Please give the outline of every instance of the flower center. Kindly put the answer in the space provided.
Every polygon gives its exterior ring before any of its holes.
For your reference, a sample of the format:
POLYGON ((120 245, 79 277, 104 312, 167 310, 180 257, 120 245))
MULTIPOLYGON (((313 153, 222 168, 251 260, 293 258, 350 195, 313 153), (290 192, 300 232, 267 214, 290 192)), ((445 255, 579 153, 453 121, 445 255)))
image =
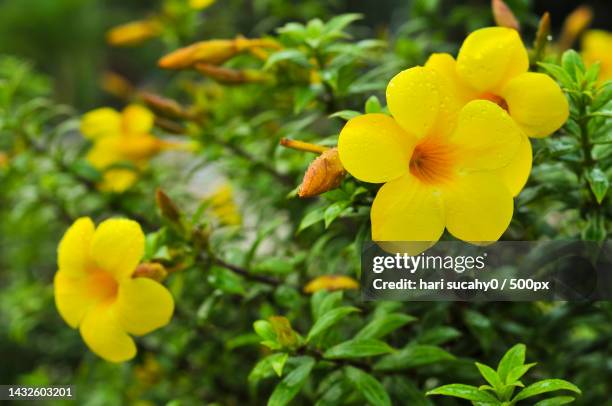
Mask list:
POLYGON ((88 292, 94 297, 102 301, 112 300, 112 299, 116 298, 118 290, 118 284, 112 275, 105 271, 101 270, 94 270, 89 274, 88 292))
POLYGON ((409 166, 411 174, 423 182, 429 184, 438 184, 445 183, 452 179, 454 172, 455 155, 454 148, 445 140, 434 137, 428 137, 421 141, 415 148, 412 155, 409 166))
POLYGON ((498 95, 491 93, 485 93, 480 96, 480 99, 491 101, 499 106, 509 113, 509 107, 505 99, 502 97, 498 95))

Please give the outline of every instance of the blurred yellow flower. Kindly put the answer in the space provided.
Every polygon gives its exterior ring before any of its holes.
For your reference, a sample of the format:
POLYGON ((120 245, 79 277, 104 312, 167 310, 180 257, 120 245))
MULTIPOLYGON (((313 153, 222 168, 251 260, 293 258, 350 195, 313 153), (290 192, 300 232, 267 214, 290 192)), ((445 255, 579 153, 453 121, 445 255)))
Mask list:
POLYGON ((316 278, 310 281, 304 288, 304 293, 313 293, 320 290, 326 290, 330 291, 335 290, 354 290, 359 288, 359 283, 351 277, 340 275, 325 275, 316 278))
POLYGON ((212 212, 221 224, 231 226, 241 224, 242 220, 238 207, 235 202, 233 190, 230 184, 225 183, 218 187, 215 191, 208 199, 212 212))
POLYGON ((189 6, 194 9, 199 10, 201 10, 207 8, 213 4, 214 4, 216 0, 189 0, 189 6))
POLYGON ((470 34, 463 43, 456 61, 450 54, 433 54, 425 65, 448 77, 453 83, 452 90, 463 104, 471 100, 482 99, 496 103, 508 113, 524 133, 518 153, 511 163, 499 171, 513 195, 517 195, 525 185, 532 166, 532 154, 531 145, 527 137, 546 137, 561 127, 566 121, 569 115, 569 106, 567 100, 558 84, 546 74, 540 73, 528 72, 529 64, 528 54, 516 30, 502 27, 490 27, 477 30, 470 34))
POLYGON ((143 20, 135 21, 120 25, 109 30, 106 35, 107 44, 114 46, 132 46, 137 45, 147 40, 158 36, 162 32, 162 27, 158 21, 152 19, 148 20, 143 20))
POLYGON ((81 131, 84 137, 93 141, 93 146, 87 154, 87 159, 94 167, 103 172, 103 181, 99 186, 101 190, 121 192, 131 187, 138 177, 137 170, 145 168, 149 159, 164 149, 170 148, 172 144, 159 139, 150 134, 154 121, 154 115, 147 109, 138 105, 129 105, 120 113, 110 108, 100 108, 87 113, 81 119, 81 131), (116 166, 121 163, 129 163, 135 168, 125 168, 116 166))
POLYGON ((96 228, 90 218, 84 217, 77 220, 65 233, 58 247, 58 270, 54 279, 54 290, 56 307, 62 317, 71 328, 79 328, 81 336, 89 348, 100 357, 112 362, 122 362, 133 358, 136 353, 136 347, 130 334, 138 336, 146 334, 169 323, 174 309, 174 302, 170 293, 163 285, 149 278, 132 277, 144 253, 144 235, 138 223, 125 219, 110 219, 103 222, 96 228))
POLYGON ((521 131, 502 107, 488 100, 473 100, 463 106, 461 99, 455 96, 450 81, 431 67, 415 67, 399 73, 389 83, 387 89, 387 104, 393 117, 383 114, 366 114, 349 120, 340 133, 338 147, 341 161, 345 169, 356 178, 370 183, 385 183, 378 192, 371 209, 372 237, 373 241, 405 241, 422 242, 415 251, 421 251, 438 240, 445 228, 458 239, 470 242, 489 242, 498 240, 509 224, 513 213, 513 197, 505 184, 499 180, 498 170, 513 161, 521 142, 521 131))
POLYGON ((612 33, 604 30, 588 30, 582 38, 582 53, 584 60, 587 65, 590 65, 596 62, 600 62, 601 66, 599 77, 601 81, 612 79, 612 33))

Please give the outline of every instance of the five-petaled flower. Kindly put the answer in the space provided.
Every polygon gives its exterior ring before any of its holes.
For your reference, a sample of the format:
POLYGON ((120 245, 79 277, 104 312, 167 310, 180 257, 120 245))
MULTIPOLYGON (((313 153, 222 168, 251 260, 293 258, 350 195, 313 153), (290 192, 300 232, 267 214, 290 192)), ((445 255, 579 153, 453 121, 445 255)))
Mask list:
POLYGON ((169 323, 174 309, 174 301, 168 290, 157 281, 144 277, 134 277, 133 274, 144 253, 144 236, 139 224, 128 219, 110 219, 103 222, 96 229, 91 219, 85 217, 77 220, 66 232, 58 248, 58 270, 54 280, 55 302, 60 315, 73 328, 79 328, 82 338, 92 351, 108 361, 121 362, 133 358, 136 353, 136 346, 129 334, 138 336, 146 334, 169 323))
POLYGON ((410 250, 420 251, 439 240, 445 228, 454 236, 467 242, 489 242, 497 240, 509 225, 513 212, 513 197, 507 186, 499 178, 499 170, 511 162, 518 151, 522 136, 521 131, 503 108, 489 100, 472 100, 462 107, 462 100, 455 95, 450 80, 430 67, 415 67, 397 74, 387 86, 387 103, 393 117, 383 114, 367 114, 351 119, 341 131, 338 146, 342 165, 356 178, 366 182, 385 183, 378 192, 371 209, 372 237, 374 241, 410 241, 426 243, 410 250))
POLYGON ((531 145, 527 137, 541 138, 550 135, 565 123, 569 115, 569 104, 558 84, 550 77, 542 73, 528 72, 529 64, 528 54, 516 30, 502 27, 489 27, 474 31, 465 40, 459 52, 456 62, 450 54, 432 54, 426 65, 444 75, 453 82, 453 90, 464 103, 471 100, 482 99, 493 101, 505 110, 518 125, 524 134, 518 153, 511 163, 501 169, 500 173, 513 195, 518 195, 526 183, 532 166, 532 154, 531 145))
POLYGON ((87 113, 83 117, 81 123, 81 133, 94 143, 86 158, 94 167, 103 172, 103 179, 99 187, 102 191, 123 192, 134 184, 138 177, 138 171, 145 168, 149 159, 164 149, 170 148, 173 144, 159 139, 150 134, 154 121, 154 116, 147 108, 137 105, 129 105, 120 113, 111 108, 100 108, 87 113), (120 165, 128 163, 132 168, 120 165))

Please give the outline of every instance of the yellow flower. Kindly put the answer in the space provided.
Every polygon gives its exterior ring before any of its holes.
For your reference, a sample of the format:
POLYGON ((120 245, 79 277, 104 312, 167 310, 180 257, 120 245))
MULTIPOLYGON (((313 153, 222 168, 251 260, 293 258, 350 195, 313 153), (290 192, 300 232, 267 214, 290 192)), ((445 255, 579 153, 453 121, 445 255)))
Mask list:
POLYGON ((231 226, 232 225, 240 225, 242 220, 240 213, 234 199, 234 195, 232 187, 227 182, 218 188, 208 199, 210 203, 212 212, 222 224, 231 226))
POLYGON ((192 9, 201 10, 207 8, 213 4, 214 4, 216 0, 189 0, 189 5, 192 9))
POLYGON ((150 134, 154 121, 154 115, 147 109, 138 105, 130 105, 125 108, 122 113, 110 108, 99 108, 84 115, 81 122, 81 131, 85 138, 92 140, 94 144, 87 155, 87 159, 94 167, 103 172, 103 181, 99 186, 101 190, 120 192, 124 191, 133 185, 138 177, 137 169, 144 169, 149 159, 164 149, 168 148, 170 144, 159 139, 150 134), (113 167, 124 162, 132 164, 135 169, 113 167))
POLYGON ((526 137, 540 138, 550 135, 564 124, 570 114, 567 100, 557 83, 546 74, 540 73, 528 72, 529 64, 528 54, 516 30, 502 27, 490 27, 477 30, 468 36, 461 47, 456 61, 450 54, 433 54, 425 65, 453 80, 452 89, 464 103, 471 100, 481 99, 493 101, 507 111, 526 136, 522 140, 518 154, 510 164, 501 169, 500 173, 513 195, 517 195, 526 183, 532 164, 532 152, 530 143, 526 137))
POLYGON ((304 293, 313 293, 320 290, 324 289, 329 291, 338 290, 354 290, 359 288, 359 283, 350 277, 341 275, 325 275, 316 278, 310 281, 304 288, 304 293))
POLYGON ((489 242, 498 240, 509 224, 513 213, 513 197, 505 184, 500 181, 497 171, 510 163, 517 153, 521 140, 521 131, 502 107, 488 100, 472 100, 462 107, 461 100, 454 95, 450 81, 431 67, 414 67, 398 74, 389 83, 387 89, 387 103, 393 117, 382 114, 367 114, 351 119, 341 131, 338 144, 340 159, 346 170, 359 180, 374 183, 385 183, 378 192, 371 209, 372 237, 373 241, 405 241, 424 242, 419 251, 435 243, 446 229, 457 238, 469 242, 489 242))
POLYGON ((602 30, 589 30, 584 35, 582 39, 582 53, 584 60, 587 65, 590 65, 596 62, 601 62, 601 68, 599 77, 601 81, 612 79, 612 33, 602 30))
POLYGON ((147 40, 158 36, 161 32, 161 26, 158 21, 152 20, 139 20, 120 25, 109 30, 106 35, 107 43, 113 46, 132 46, 137 45, 147 40))
POLYGON ((79 328, 82 338, 92 351, 108 361, 121 362, 133 358, 136 353, 135 343, 130 335, 142 336, 169 323, 174 309, 174 302, 170 293, 163 285, 149 278, 133 277, 133 273, 144 253, 144 235, 138 223, 125 219, 110 219, 103 222, 96 229, 91 219, 85 217, 77 220, 66 232, 58 248, 58 270, 54 279, 54 289, 56 306, 61 316, 71 328, 79 328))

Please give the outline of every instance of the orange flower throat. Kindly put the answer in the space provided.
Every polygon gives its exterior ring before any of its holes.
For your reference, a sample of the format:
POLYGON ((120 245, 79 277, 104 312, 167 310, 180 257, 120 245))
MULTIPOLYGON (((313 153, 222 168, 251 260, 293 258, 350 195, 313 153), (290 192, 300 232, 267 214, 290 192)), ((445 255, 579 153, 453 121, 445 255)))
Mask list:
POLYGON ((417 144, 412 154, 409 166, 411 174, 420 180, 425 183, 434 185, 449 182, 453 177, 456 159, 455 148, 445 140, 435 137, 427 137, 417 144))

